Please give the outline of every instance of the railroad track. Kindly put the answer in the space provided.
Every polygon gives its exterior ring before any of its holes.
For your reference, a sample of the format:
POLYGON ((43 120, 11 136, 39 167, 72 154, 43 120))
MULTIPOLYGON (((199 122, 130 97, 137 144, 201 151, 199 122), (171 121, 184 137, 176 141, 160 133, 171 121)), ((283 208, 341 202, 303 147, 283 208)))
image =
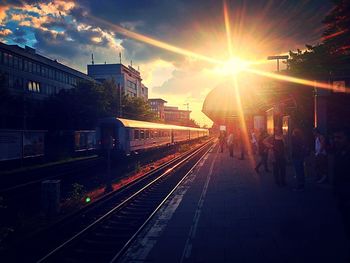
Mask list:
POLYGON ((67 176, 91 169, 97 166, 102 164, 104 158, 98 157, 94 157, 92 158, 76 161, 71 163, 59 164, 48 167, 41 168, 35 169, 31 171, 25 172, 27 171, 20 172, 15 176, 18 177, 26 178, 21 181, 18 179, 1 186, 0 193, 5 194, 12 191, 21 190, 28 187, 39 184, 43 181, 62 177, 67 176), (48 176, 42 177, 37 174, 53 174, 48 176), (27 178, 31 178, 31 180, 25 179, 27 178))
POLYGON ((173 160, 156 169, 140 179, 119 191, 108 195, 95 205, 87 209, 71 220, 69 231, 64 226, 61 231, 59 226, 56 231, 41 237, 45 240, 55 239, 66 240, 59 244, 55 244, 54 248, 43 253, 38 246, 24 252, 27 255, 35 250, 40 251, 41 257, 25 257, 29 263, 33 258, 33 262, 109 262, 112 260, 117 260, 136 236, 191 170, 212 145, 212 141, 210 141, 200 147, 173 160), (80 231, 73 232, 80 224, 80 231), (66 237, 60 239, 61 234, 66 237), (65 234, 64 232, 70 232, 70 235, 65 234), (81 228, 84 223, 85 227, 81 228))

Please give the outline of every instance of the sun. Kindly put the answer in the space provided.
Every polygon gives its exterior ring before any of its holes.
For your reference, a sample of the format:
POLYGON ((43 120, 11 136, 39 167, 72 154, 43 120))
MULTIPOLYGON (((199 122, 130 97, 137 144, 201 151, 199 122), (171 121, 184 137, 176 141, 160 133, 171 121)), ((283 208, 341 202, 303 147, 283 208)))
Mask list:
POLYGON ((235 75, 243 71, 245 71, 249 68, 250 64, 250 62, 243 60, 239 58, 232 58, 227 61, 222 63, 214 68, 214 72, 220 75, 229 76, 235 75))

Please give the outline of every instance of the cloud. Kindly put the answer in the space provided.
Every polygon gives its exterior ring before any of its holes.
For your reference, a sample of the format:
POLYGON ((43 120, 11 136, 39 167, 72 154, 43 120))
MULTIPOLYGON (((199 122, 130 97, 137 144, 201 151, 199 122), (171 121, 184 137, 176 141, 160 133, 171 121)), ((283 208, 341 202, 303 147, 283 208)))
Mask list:
POLYGON ((4 28, 6 29, 1 29, 0 32, 0 37, 4 37, 9 35, 13 33, 12 32, 10 29, 4 28))

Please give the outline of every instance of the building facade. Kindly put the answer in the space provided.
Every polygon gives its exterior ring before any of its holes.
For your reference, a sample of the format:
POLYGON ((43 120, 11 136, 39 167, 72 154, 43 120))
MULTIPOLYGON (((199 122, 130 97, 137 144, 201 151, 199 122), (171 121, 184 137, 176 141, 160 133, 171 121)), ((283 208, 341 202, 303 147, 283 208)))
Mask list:
POLYGON ((190 121, 190 115, 191 111, 185 110, 179 110, 178 107, 169 106, 165 106, 164 108, 164 112, 165 122, 179 125, 187 125, 190 121))
POLYGON ((79 82, 84 81, 93 81, 93 79, 81 72, 73 69, 60 63, 56 60, 52 60, 37 53, 35 49, 25 46, 25 48, 15 45, 8 45, 0 42, 0 72, 3 80, 1 84, 8 88, 12 94, 19 95, 26 94, 26 97, 37 99, 43 99, 64 89, 70 89, 76 87, 79 82))
POLYGON ((148 99, 148 88, 142 83, 142 79, 139 71, 138 71, 131 66, 126 67, 122 64, 92 64, 87 66, 88 75, 94 79, 98 81, 102 82, 106 80, 113 79, 123 95, 128 95, 132 97, 140 97, 146 100, 148 99))
POLYGON ((151 108, 152 112, 154 112, 157 118, 159 118, 159 120, 165 121, 165 112, 164 108, 165 108, 164 104, 168 102, 164 100, 159 98, 154 98, 156 99, 149 99, 148 102, 151 108))

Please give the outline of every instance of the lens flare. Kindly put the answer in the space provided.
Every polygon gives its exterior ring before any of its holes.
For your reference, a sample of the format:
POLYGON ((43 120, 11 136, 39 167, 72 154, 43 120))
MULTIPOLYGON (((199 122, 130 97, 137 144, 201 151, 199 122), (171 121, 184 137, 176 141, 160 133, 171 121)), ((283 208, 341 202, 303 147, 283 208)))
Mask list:
MULTIPOLYGON (((310 87, 323 89, 328 90, 333 90, 333 88, 332 84, 321 82, 309 80, 293 77, 265 71, 250 68, 248 69, 247 67, 246 71, 262 76, 282 81, 289 82, 306 86, 310 86, 310 87)), ((348 88, 346 88, 344 92, 349 93, 350 93, 348 88)))
POLYGON ((174 46, 156 39, 134 32, 122 27, 109 22, 104 20, 90 15, 89 18, 94 21, 114 30, 116 32, 122 35, 139 41, 171 52, 198 60, 206 61, 207 62, 217 64, 222 64, 223 62, 219 60, 199 54, 179 47, 174 46))
MULTIPOLYGON (((243 143, 243 148, 249 152, 251 152, 251 147, 249 141, 249 135, 246 124, 245 116, 242 104, 240 92, 237 79, 237 73, 248 69, 249 63, 238 58, 234 58, 233 55, 232 39, 231 34, 230 17, 228 8, 226 0, 223 0, 223 7, 225 26, 227 40, 229 51, 230 56, 230 60, 224 65, 224 69, 234 74, 233 79, 234 88, 239 120, 240 128, 241 143, 243 143)), ((248 153, 248 157, 252 166, 254 165, 254 160, 248 153)))

